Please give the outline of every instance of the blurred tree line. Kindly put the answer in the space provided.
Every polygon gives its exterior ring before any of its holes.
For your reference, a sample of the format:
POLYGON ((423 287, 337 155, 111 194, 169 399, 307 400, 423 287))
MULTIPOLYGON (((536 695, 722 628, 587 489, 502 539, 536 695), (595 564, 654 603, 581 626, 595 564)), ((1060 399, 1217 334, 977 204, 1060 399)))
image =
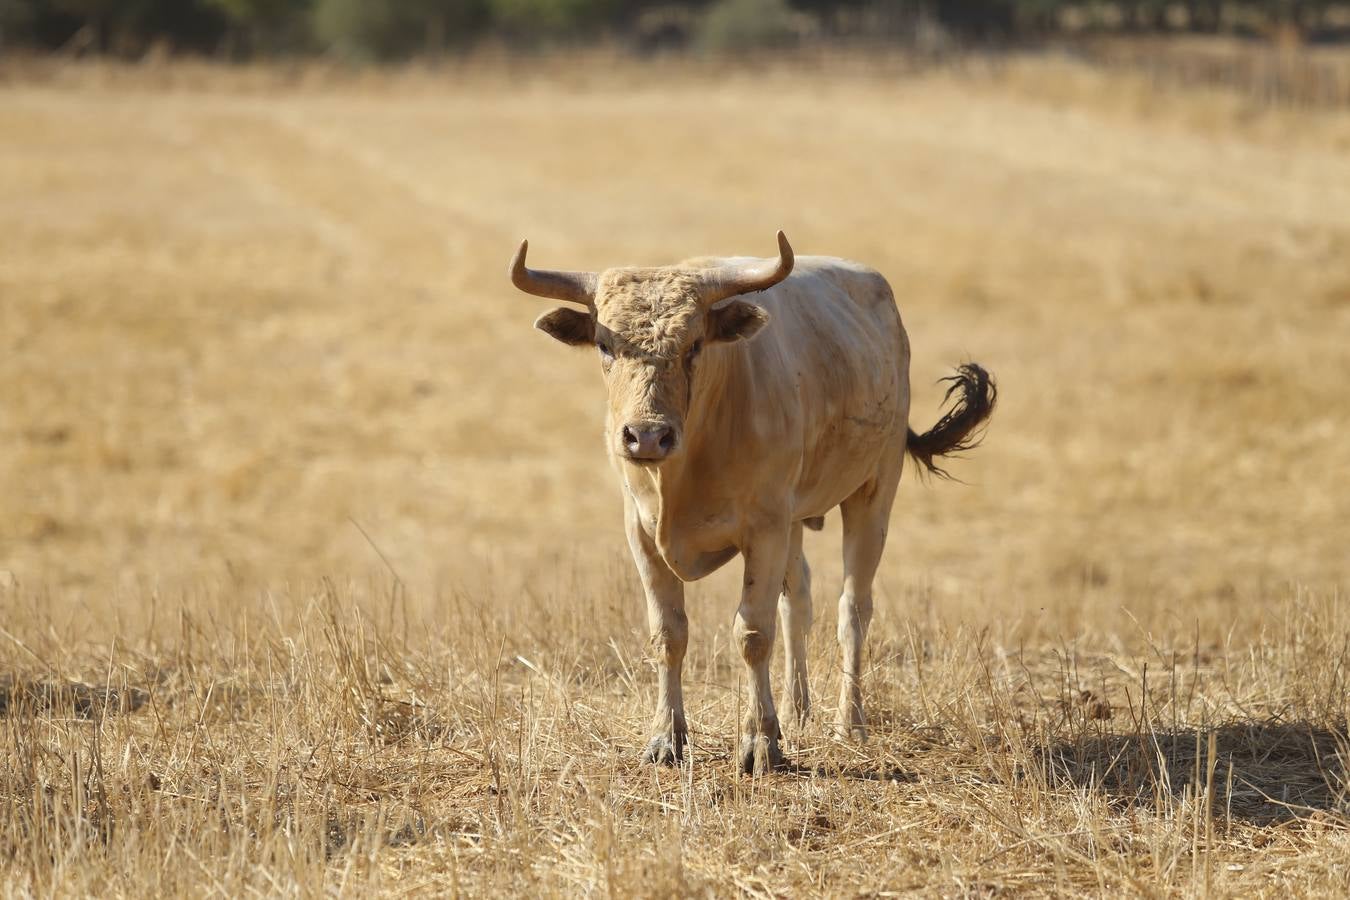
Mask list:
POLYGON ((155 47, 239 59, 288 54, 324 53, 359 59, 394 59, 451 52, 485 41, 526 48, 548 43, 621 42, 641 52, 687 47, 722 49, 793 44, 813 40, 1012 42, 1068 31, 1154 32, 1175 31, 1345 36, 1350 29, 1350 3, 1331 0, 879 0, 0 0, 0 51, 16 48, 136 57, 155 47))

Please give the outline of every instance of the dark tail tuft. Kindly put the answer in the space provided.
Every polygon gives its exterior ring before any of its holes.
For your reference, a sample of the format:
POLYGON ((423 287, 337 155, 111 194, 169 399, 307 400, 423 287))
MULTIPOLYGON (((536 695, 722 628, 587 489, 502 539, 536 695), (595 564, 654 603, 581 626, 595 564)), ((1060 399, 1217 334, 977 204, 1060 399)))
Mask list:
POLYGON ((952 477, 933 461, 937 457, 945 457, 977 447, 983 436, 983 428, 992 412, 997 401, 997 388, 989 373, 978 364, 968 363, 959 367, 957 374, 941 380, 951 383, 944 399, 944 404, 956 397, 956 402, 931 429, 920 435, 909 429, 907 452, 930 473, 943 478, 952 477))

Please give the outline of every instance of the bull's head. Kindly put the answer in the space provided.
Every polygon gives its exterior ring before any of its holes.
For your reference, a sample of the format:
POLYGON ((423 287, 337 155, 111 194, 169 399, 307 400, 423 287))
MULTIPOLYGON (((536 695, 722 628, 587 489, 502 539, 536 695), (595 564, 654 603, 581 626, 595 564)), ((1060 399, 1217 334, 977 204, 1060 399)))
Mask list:
POLYGON ((615 268, 596 273, 531 270, 525 264, 528 242, 522 242, 509 270, 514 285, 527 293, 586 306, 586 311, 563 307, 544 313, 534 325, 562 343, 596 347, 609 392, 608 441, 613 454, 638 464, 655 465, 679 451, 685 423, 702 398, 706 379, 701 379, 700 355, 706 346, 752 338, 769 320, 765 310, 735 297, 769 288, 789 276, 795 259, 785 235, 779 231, 779 259, 744 265, 712 267, 615 268))

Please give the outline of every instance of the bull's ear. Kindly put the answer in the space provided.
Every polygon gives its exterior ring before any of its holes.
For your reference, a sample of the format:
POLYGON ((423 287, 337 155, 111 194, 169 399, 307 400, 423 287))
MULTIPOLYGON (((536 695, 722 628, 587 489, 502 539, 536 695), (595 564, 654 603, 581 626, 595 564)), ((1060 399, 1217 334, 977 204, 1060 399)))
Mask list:
POLYGON ((535 321, 534 326, 560 342, 570 345, 586 345, 594 343, 594 323, 589 313, 569 308, 556 308, 542 315, 535 321))
POLYGON ((722 306, 709 311, 708 333, 710 340, 727 342, 751 338, 769 322, 769 316, 764 309, 754 304, 741 300, 734 300, 722 306))

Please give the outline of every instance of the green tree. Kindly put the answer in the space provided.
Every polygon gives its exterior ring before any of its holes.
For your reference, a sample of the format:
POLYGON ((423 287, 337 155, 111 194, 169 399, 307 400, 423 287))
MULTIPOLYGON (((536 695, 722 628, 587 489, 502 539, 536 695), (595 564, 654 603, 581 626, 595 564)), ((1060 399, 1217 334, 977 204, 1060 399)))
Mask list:
POLYGON ((388 0, 380 4, 362 0, 317 0, 313 12, 314 33, 321 45, 339 54, 355 58, 386 59, 422 52, 438 52, 452 44, 463 42, 477 33, 487 20, 487 0, 388 0))
POLYGON ((200 50, 213 48, 224 31, 224 20, 217 10, 205 6, 202 0, 42 0, 33 4, 35 27, 40 25, 57 47, 67 43, 73 38, 84 47, 97 51, 133 55, 142 51, 152 42, 161 39, 168 40, 174 47, 200 50))
POLYGON ((490 0, 490 9, 494 21, 510 34, 535 37, 542 36, 578 35, 590 29, 614 22, 616 18, 626 13, 625 7, 639 4, 626 4, 620 0, 490 0))
POLYGON ((704 49, 715 51, 732 51, 742 49, 786 46, 796 42, 798 35, 797 23, 793 12, 785 0, 722 0, 708 11, 700 29, 699 42, 704 49))
POLYGON ((292 50, 306 45, 309 30, 306 18, 310 4, 309 0, 205 0, 206 5, 222 12, 229 22, 224 48, 228 56, 251 55, 264 51, 292 50))
POLYGON ((32 0, 0 0, 0 52, 17 36, 21 36, 26 34, 34 19, 36 14, 32 0))

